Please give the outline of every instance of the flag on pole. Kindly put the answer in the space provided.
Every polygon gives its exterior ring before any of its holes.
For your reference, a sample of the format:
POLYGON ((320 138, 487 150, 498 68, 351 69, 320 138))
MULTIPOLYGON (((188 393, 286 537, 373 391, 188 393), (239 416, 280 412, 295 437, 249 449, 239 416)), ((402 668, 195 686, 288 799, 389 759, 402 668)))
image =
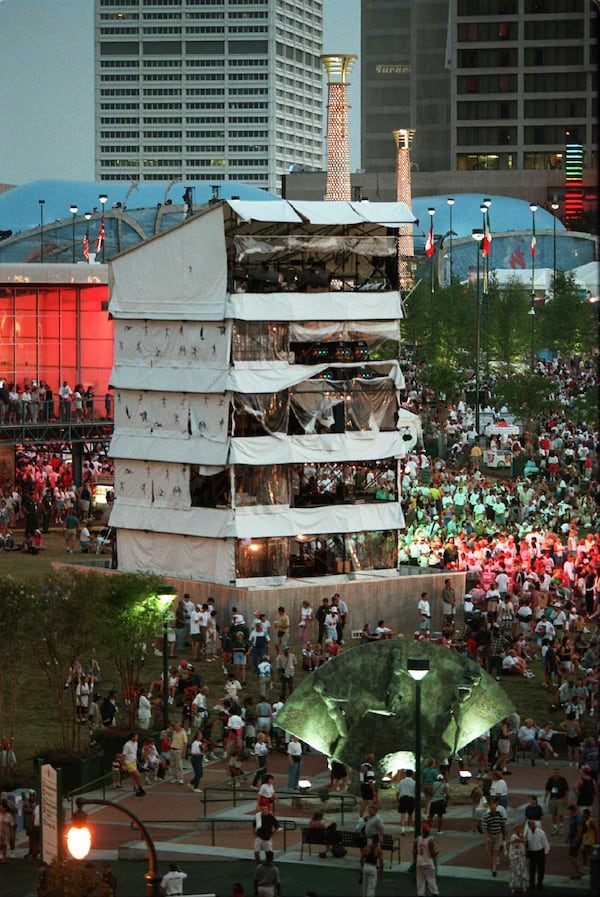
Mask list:
POLYGON ((425 244, 425 253, 427 257, 432 257, 435 249, 434 240, 433 221, 431 221, 430 226, 429 232, 425 244))
POLYGON ((97 256, 101 251, 104 241, 105 237, 105 221, 103 216, 100 222, 100 227, 96 244, 96 252, 97 256))
POLYGON ((484 228, 484 232, 482 244, 482 256, 488 256, 491 250, 492 236, 489 212, 487 209, 484 228))
POLYGON ((89 261, 89 238, 87 232, 82 239, 83 249, 83 258, 87 261, 89 261))
POLYGON ((531 256, 535 256, 536 252, 536 245, 537 241, 536 241, 535 218, 532 224, 532 228, 531 243, 530 248, 531 256))

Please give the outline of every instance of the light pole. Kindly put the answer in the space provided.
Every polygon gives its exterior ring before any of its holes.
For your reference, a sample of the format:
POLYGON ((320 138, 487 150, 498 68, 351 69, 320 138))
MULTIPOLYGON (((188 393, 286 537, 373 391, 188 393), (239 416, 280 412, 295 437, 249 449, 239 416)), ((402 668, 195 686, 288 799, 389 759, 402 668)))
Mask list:
POLYGON ((449 249, 449 274, 450 284, 452 283, 453 275, 453 207, 455 203, 455 199, 451 197, 447 199, 447 204, 449 208, 449 234, 450 238, 449 249))
POLYGON ((100 203, 102 207, 101 224, 101 229, 103 232, 102 236, 101 255, 101 262, 104 263, 105 261, 105 245, 106 241, 105 230, 105 206, 108 199, 107 193, 101 193, 98 198, 100 203))
POLYGON ((551 208, 553 212, 553 298, 556 294, 556 282, 557 266, 556 259, 557 261, 556 250, 557 218, 556 214, 559 208, 559 204, 555 196, 551 204, 551 208))
POLYGON ((43 199, 38 200, 40 208, 40 262, 43 263, 44 261, 44 210, 45 200, 43 199))
POLYGON ((535 364, 535 352, 534 348, 535 334, 535 263, 537 247, 537 243, 535 223, 535 214, 538 207, 536 203, 531 203, 529 207, 532 214, 531 241, 530 249, 531 255, 531 265, 532 269, 531 284, 531 298, 529 314, 531 319, 531 351, 530 368, 533 372, 535 364))
POLYGON ((477 261, 476 274, 476 335, 475 358, 475 415, 476 439, 479 440, 480 430, 480 365, 481 343, 480 274, 480 245, 484 235, 482 230, 473 228, 472 237, 476 242, 476 257, 477 261))
POLYGON ((421 682, 429 672, 430 662, 428 657, 418 657, 414 658, 407 658, 407 672, 415 683, 415 792, 413 866, 416 865, 416 853, 417 841, 421 834, 421 755, 422 749, 421 738, 421 682))
POLYGON ((71 204, 70 209, 72 216, 72 262, 75 263, 76 261, 76 255, 75 232, 75 226, 76 218, 78 211, 78 206, 75 204, 71 204))
POLYGON ((163 614, 162 619, 162 674, 163 678, 162 699, 162 728, 166 730, 169 726, 168 679, 169 669, 168 644, 168 626, 173 603, 176 593, 173 588, 166 586, 160 592, 157 597, 162 609, 163 614))
POLYGON ((70 825, 66 832, 67 847, 72 857, 77 860, 83 859, 88 855, 91 848, 92 840, 90 829, 87 824, 88 817, 82 807, 87 805, 106 806, 127 816, 139 831, 146 845, 148 860, 148 870, 144 876, 146 887, 146 897, 160 897, 162 876, 158 873, 158 868, 156 848, 148 830, 142 821, 136 815, 121 804, 102 799, 90 799, 77 797, 76 801, 77 810, 73 812, 70 825))
POLYGON ((429 217, 430 224, 426 244, 425 250, 431 261, 431 293, 433 294, 435 290, 434 271, 434 261, 435 245, 433 223, 433 217, 435 214, 435 208, 429 207, 427 210, 429 217))

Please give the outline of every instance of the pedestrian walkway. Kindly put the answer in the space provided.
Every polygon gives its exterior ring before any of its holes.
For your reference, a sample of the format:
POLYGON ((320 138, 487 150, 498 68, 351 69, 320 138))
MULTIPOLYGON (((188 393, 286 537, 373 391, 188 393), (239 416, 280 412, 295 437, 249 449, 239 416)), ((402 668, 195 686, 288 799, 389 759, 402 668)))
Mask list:
MULTIPOLYGON (((129 791, 108 791, 107 798, 123 804, 147 823, 153 838, 161 865, 174 860, 187 867, 196 862, 227 860, 227 870, 233 862, 252 861, 253 838, 251 824, 255 809, 256 796, 250 785, 254 770, 249 770, 246 780, 236 792, 235 807, 229 791, 224 802, 213 802, 213 798, 223 797, 226 793, 217 787, 227 779, 226 763, 222 761, 206 765, 201 785, 208 792, 204 817, 204 794, 194 794, 188 786, 162 782, 148 788, 145 798, 137 798, 129 791)), ((337 820, 340 828, 353 828, 357 820, 357 807, 346 808, 343 825, 336 801, 285 793, 288 761, 284 754, 269 755, 269 769, 274 773, 278 796, 275 815, 298 828, 275 836, 276 863, 282 867, 292 866, 303 869, 302 877, 314 878, 313 886, 321 894, 337 894, 345 891, 323 891, 323 876, 338 869, 337 882, 344 870, 358 871, 358 851, 350 849, 346 857, 320 859, 317 852, 305 853, 300 863, 300 827, 308 821, 314 809, 323 809, 327 820, 337 820)), ((436 837, 439 846, 438 873, 446 894, 451 881, 473 884, 479 894, 496 893, 496 885, 502 882, 505 891, 508 880, 508 862, 503 858, 497 879, 492 880, 482 836, 472 832, 471 806, 468 797, 472 784, 459 786, 455 777, 451 782, 454 795, 465 789, 465 802, 456 797, 450 804, 444 820, 444 833, 436 837)), ((146 844, 133 836, 129 822, 112 808, 88 808, 95 827, 92 860, 145 859, 146 844)), ((510 766, 508 831, 524 817, 524 809, 531 794, 536 794, 541 804, 549 769, 524 762, 510 766)), ((589 890, 589 879, 569 880, 569 866, 564 836, 551 836, 548 822, 545 827, 551 843, 545 885, 575 894, 589 890)), ((398 879, 398 893, 402 893, 399 880, 406 876, 411 861, 412 833, 401 836, 393 790, 382 790, 381 795, 381 813, 388 833, 398 836, 401 846, 400 864, 395 860, 390 872, 386 861, 385 879, 398 879)), ((310 795, 319 795, 330 781, 324 757, 309 752, 302 759, 302 777, 311 781, 310 795)), ((577 771, 558 761, 571 786, 575 781, 577 771)), ((22 856, 26 848, 20 844, 18 854, 22 856)))

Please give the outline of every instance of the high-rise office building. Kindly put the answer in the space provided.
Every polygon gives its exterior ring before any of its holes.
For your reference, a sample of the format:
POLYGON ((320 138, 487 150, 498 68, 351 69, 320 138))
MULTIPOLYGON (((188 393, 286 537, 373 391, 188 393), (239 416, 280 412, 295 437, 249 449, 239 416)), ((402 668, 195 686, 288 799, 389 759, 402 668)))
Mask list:
POLYGON ((394 170, 395 148, 391 130, 400 127, 416 129, 411 156, 420 171, 549 170, 564 167, 565 144, 574 140, 583 145, 587 169, 598 166, 597 51, 598 7, 590 0, 362 0, 362 166, 368 170, 394 170))
POLYGON ((322 50, 322 0, 95 0, 96 126, 96 178, 106 180, 234 180, 247 182, 275 191, 291 165, 322 167, 323 118, 323 75, 319 56, 322 50))

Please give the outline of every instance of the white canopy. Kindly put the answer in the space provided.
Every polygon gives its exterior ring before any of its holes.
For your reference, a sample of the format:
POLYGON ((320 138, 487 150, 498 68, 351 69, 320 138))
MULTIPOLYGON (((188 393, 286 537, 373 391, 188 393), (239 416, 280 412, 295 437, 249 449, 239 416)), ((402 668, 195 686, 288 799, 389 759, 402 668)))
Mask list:
POLYGON ((367 223, 378 224, 384 227, 398 227, 417 221, 404 202, 376 203, 366 202, 354 203, 342 201, 327 202, 319 201, 284 200, 265 202, 253 202, 237 200, 228 200, 228 205, 242 220, 281 223, 299 223, 303 220, 311 224, 320 225, 358 225, 367 223))

